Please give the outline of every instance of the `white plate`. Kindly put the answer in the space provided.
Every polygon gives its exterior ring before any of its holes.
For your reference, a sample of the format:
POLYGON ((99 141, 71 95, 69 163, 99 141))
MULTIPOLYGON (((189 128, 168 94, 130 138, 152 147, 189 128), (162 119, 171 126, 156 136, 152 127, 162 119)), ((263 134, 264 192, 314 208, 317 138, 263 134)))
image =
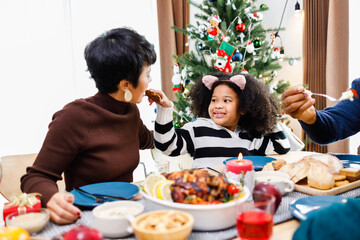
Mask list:
POLYGON ((146 210, 150 211, 154 210, 173 209, 182 211, 186 212, 190 214, 194 217, 194 225, 193 229, 203 231, 212 231, 224 229, 234 226, 236 223, 236 204, 239 203, 244 202, 250 197, 250 192, 248 188, 244 186, 244 191, 245 195, 239 200, 226 203, 211 205, 201 205, 185 204, 166 201, 153 197, 147 194, 141 190, 140 191, 144 198, 145 202, 146 210))

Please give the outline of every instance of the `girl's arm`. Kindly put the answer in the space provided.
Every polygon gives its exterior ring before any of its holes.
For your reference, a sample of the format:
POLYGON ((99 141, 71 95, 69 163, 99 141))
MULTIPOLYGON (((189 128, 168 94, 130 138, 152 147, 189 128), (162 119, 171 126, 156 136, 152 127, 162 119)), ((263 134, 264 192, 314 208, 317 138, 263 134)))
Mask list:
POLYGON ((177 156, 182 155, 188 153, 192 156, 194 155, 194 144, 192 139, 193 133, 192 128, 180 128, 175 130, 172 120, 173 120, 173 107, 167 108, 157 104, 157 115, 155 123, 154 139, 155 147, 161 151, 166 155, 171 156, 177 156))
POLYGON ((251 144, 254 145, 249 148, 254 149, 254 154, 262 156, 274 154, 285 154, 290 151, 290 142, 282 128, 282 127, 279 122, 275 127, 272 132, 259 138, 254 138, 251 144))

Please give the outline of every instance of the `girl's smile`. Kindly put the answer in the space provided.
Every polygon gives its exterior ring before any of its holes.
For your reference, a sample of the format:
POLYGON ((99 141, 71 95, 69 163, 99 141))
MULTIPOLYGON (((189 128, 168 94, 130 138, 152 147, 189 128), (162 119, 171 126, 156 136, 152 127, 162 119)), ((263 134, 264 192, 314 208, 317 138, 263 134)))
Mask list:
POLYGON ((229 87, 225 84, 222 84, 217 86, 214 90, 210 104, 208 110, 209 115, 212 120, 217 124, 227 128, 232 131, 234 131, 240 118, 240 114, 238 112, 238 107, 239 101, 237 95, 234 90, 229 87))

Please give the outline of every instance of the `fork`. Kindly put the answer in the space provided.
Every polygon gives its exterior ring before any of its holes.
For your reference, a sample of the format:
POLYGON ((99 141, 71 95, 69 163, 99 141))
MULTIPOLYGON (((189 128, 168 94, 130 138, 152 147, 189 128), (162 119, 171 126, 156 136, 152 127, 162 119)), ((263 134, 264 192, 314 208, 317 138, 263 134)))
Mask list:
POLYGON ((82 193, 94 198, 97 203, 102 203, 106 201, 124 200, 126 200, 125 198, 119 197, 113 197, 105 195, 97 194, 92 194, 82 189, 75 187, 74 188, 74 189, 82 193))
POLYGON ((312 91, 306 90, 302 93, 304 93, 310 96, 313 95, 321 96, 325 97, 329 100, 335 102, 339 101, 339 99, 337 99, 328 95, 325 94, 315 93, 310 92, 312 91))

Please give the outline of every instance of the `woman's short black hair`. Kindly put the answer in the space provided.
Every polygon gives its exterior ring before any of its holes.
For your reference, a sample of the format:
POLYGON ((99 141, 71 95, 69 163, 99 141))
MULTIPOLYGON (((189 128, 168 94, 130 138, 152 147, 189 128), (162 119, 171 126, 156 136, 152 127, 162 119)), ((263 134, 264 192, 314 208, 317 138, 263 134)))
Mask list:
POLYGON ((131 82, 134 88, 137 87, 139 78, 145 64, 152 65, 156 60, 156 54, 154 48, 154 46, 147 41, 144 36, 140 35, 134 30, 127 28, 116 28, 102 34, 86 46, 84 54, 87 65, 92 78, 95 80, 96 86, 101 93, 112 93, 118 90, 117 86, 121 79, 126 79, 131 82))
POLYGON ((220 80, 215 82, 210 90, 202 83, 202 79, 199 79, 191 89, 189 95, 191 102, 190 108, 195 117, 195 118, 200 117, 210 118, 208 111, 214 89, 220 85, 225 84, 235 91, 238 97, 239 102, 238 111, 241 115, 240 119, 237 125, 242 129, 247 131, 251 137, 258 137, 267 133, 267 132, 272 130, 276 123, 277 119, 277 115, 279 112, 279 107, 278 103, 270 92, 268 87, 261 81, 247 74, 243 74, 246 79, 246 84, 244 90, 242 90, 235 84, 227 80, 229 80, 232 76, 240 74, 217 74, 219 73, 210 75, 217 76, 220 80))

